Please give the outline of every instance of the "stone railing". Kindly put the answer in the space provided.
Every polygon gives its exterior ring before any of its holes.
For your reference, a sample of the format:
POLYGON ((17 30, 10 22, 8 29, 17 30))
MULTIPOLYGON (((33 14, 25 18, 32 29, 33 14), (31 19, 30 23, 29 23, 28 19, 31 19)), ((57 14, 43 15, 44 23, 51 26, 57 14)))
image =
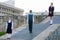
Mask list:
MULTIPOLYGON (((7 20, 7 16, 2 16, 0 19, 0 32, 3 31, 5 32, 7 25, 6 26, 7 20), (5 17, 6 17, 6 18, 5 19, 5 17)), ((22 16, 21 19, 19 19, 13 18, 13 29, 14 29, 23 25, 25 24, 23 24, 24 22, 24 18, 22 16)))
POLYGON ((57 40, 60 33, 59 31, 60 29, 60 24, 54 24, 50 26, 45 30, 36 37, 32 40, 57 40))

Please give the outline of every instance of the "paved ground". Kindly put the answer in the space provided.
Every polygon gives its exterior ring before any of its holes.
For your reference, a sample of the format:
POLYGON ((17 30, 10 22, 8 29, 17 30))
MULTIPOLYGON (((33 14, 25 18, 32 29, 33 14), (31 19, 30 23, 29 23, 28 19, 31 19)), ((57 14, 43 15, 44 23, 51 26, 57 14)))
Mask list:
MULTIPOLYGON (((22 30, 23 31, 20 31, 12 36, 11 39, 11 40, 15 39, 13 40, 32 40, 34 38, 43 31, 48 27, 50 26, 49 21, 47 23, 43 24, 34 24, 33 27, 33 33, 31 34, 29 33, 28 28, 27 26, 27 28, 22 30)), ((52 24, 60 24, 60 16, 54 16, 54 23, 52 24)))
MULTIPOLYGON (((33 33, 31 34, 29 33, 28 28, 28 27, 25 29, 21 31, 20 31, 14 35, 13 34, 12 39, 16 39, 27 40, 31 40, 43 31, 48 27, 50 26, 49 21, 45 24, 34 24, 33 27, 33 33)), ((54 24, 59 24, 60 22, 60 16, 54 16, 54 24)))

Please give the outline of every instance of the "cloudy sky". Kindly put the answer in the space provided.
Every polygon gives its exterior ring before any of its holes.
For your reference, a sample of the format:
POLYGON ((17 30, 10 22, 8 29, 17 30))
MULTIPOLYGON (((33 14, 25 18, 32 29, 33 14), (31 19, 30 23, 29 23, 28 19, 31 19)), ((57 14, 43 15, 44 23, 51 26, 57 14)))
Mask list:
MULTIPOLYGON (((15 0, 15 6, 17 7, 25 10, 25 12, 28 12, 30 9, 36 12, 40 12, 43 11, 43 13, 46 9, 48 12, 48 8, 51 2, 53 2, 55 7, 55 11, 58 11, 59 13, 60 9, 60 0, 15 0)), ((0 0, 0 2, 3 2, 8 0, 0 0)))

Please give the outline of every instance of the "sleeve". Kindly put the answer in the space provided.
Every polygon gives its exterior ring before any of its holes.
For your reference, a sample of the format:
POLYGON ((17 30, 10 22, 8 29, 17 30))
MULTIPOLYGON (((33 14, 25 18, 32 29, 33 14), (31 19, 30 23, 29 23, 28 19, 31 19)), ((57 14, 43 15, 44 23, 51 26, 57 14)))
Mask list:
POLYGON ((27 14, 27 24, 28 22, 29 16, 28 18, 29 14, 27 14))
POLYGON ((33 24, 34 22, 34 14, 33 16, 33 24))
POLYGON ((5 33, 7 30, 7 25, 8 25, 6 21, 5 28, 5 33))
POLYGON ((53 6, 53 10, 54 12, 54 8, 53 6))
POLYGON ((12 30, 13 28, 13 20, 12 22, 12 30))
POLYGON ((48 10, 49 10, 50 13, 50 6, 48 10))
POLYGON ((49 13, 51 13, 51 8, 49 6, 49 13))

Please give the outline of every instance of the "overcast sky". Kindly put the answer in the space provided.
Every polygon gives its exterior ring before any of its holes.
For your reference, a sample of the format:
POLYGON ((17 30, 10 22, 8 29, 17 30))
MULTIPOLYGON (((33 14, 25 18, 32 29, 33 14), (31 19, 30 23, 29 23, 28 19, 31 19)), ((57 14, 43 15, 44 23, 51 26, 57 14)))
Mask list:
MULTIPOLYGON (((45 12, 43 11, 48 10, 48 6, 49 7, 51 2, 53 2, 55 7, 55 11, 58 11, 59 13, 60 9, 60 0, 15 0, 15 6, 17 7, 25 10, 25 12, 28 12, 30 9, 36 12, 40 12, 42 11, 45 12)), ((8 0, 0 0, 0 2, 3 2, 8 0)))

